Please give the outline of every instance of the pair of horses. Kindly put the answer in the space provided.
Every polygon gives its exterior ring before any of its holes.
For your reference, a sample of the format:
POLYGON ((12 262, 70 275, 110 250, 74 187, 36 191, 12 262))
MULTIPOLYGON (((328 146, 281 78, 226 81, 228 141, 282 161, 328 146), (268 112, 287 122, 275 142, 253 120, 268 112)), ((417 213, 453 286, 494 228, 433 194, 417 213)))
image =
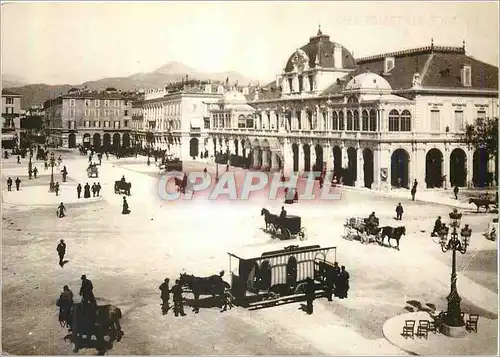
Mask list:
POLYGON ((197 313, 199 312, 199 295, 211 295, 214 300, 217 296, 221 300, 226 290, 231 288, 230 284, 229 284, 222 279, 222 275, 212 275, 208 277, 197 277, 193 275, 189 275, 185 273, 180 274, 179 282, 182 287, 186 286, 189 290, 194 296, 194 302, 193 311, 197 313))
POLYGON ((97 339, 97 343, 101 346, 105 345, 104 336, 110 336, 110 342, 115 341, 119 342, 124 334, 119 321, 122 317, 122 313, 119 308, 111 304, 103 305, 95 307, 88 304, 76 303, 71 306, 70 311, 66 314, 60 316, 60 323, 62 327, 68 327, 71 331, 75 354, 83 346, 85 345, 85 341, 89 342, 94 335, 97 339), (87 337, 84 340, 83 336, 87 337))

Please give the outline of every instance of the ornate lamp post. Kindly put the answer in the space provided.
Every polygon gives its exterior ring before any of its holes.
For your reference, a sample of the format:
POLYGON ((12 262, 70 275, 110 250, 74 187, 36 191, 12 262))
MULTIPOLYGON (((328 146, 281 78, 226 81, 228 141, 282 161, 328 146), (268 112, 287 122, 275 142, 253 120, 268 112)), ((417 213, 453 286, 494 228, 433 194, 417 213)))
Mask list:
POLYGON ((218 152, 217 151, 215 155, 216 169, 216 173, 215 182, 218 183, 219 181, 219 160, 221 157, 220 153, 218 152))
POLYGON ((54 172, 55 160, 55 156, 53 152, 50 155, 51 174, 50 186, 49 187, 50 192, 54 192, 54 172))
POLYGON ((446 253, 448 250, 452 250, 452 262, 451 285, 451 291, 447 298, 448 303, 447 310, 443 316, 443 332, 445 335, 458 337, 464 334, 465 330, 461 329, 465 324, 461 315, 461 309, 460 305, 461 299, 458 293, 456 283, 457 279, 456 268, 456 253, 458 250, 462 255, 466 253, 472 231, 467 225, 461 230, 461 240, 458 236, 458 231, 462 214, 458 212, 456 208, 449 214, 450 220, 450 225, 453 229, 450 239, 446 243, 446 236, 442 237, 441 242, 441 246, 442 252, 446 253))

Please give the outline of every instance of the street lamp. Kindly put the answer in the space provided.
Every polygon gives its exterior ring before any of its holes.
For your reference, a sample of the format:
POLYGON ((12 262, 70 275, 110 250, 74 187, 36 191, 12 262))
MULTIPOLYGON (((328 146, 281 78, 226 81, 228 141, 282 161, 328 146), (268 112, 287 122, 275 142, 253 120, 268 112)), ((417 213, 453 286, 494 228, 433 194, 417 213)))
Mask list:
MULTIPOLYGON (((443 316, 443 325, 453 328, 454 327, 463 327, 465 324, 461 315, 461 310, 460 303, 461 299, 458 293, 456 283, 457 279, 456 268, 456 253, 458 250, 462 255, 466 253, 472 231, 467 224, 461 231, 461 239, 459 239, 457 230, 460 226, 460 222, 462 215, 456 208, 449 214, 450 220, 450 225, 453 229, 451 237, 447 243, 446 241, 446 237, 442 237, 440 244, 442 252, 445 253, 449 250, 452 250, 452 262, 451 285, 451 291, 447 298, 448 303, 447 310, 443 316)), ((452 329, 448 328, 448 331, 451 336, 453 334, 452 329)))
POLYGON ((55 157, 54 153, 53 151, 50 155, 51 174, 51 177, 49 189, 50 192, 54 192, 54 175, 55 157))
POLYGON ((216 173, 215 182, 218 183, 219 181, 219 165, 220 153, 218 152, 217 151, 215 155, 216 169, 216 173))

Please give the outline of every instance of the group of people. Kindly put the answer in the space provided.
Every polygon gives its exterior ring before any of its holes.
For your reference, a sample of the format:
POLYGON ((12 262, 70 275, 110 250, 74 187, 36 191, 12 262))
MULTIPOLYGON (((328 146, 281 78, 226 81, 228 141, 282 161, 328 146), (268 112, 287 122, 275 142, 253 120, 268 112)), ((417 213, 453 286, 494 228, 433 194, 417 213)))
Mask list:
MULTIPOLYGON (((91 193, 90 193, 92 190, 92 197, 98 197, 100 196, 100 192, 102 188, 102 187, 99 182, 95 183, 95 181, 91 187, 87 182, 83 187, 84 194, 83 198, 89 198, 91 197, 91 193)), ((77 186, 77 196, 79 200, 81 197, 82 187, 80 183, 77 186)))
MULTIPOLYGON (((8 177, 7 182, 7 187, 8 191, 12 191, 12 186, 13 182, 11 177, 8 177)), ((15 181, 16 189, 16 191, 19 191, 20 189, 21 180, 20 180, 18 176, 15 181)))
MULTIPOLYGON (((71 313, 74 302, 73 297, 73 293, 68 286, 69 285, 64 285, 63 290, 56 304, 59 308, 59 320, 61 325, 66 322, 71 321, 71 313)), ((87 279, 86 275, 82 275, 81 278, 82 282, 79 294, 81 297, 81 301, 82 307, 89 309, 95 310, 97 303, 93 291, 93 285, 91 281, 87 279)))
POLYGON ((169 306, 170 295, 172 292, 173 302, 173 310, 175 317, 181 316, 185 316, 184 307, 184 302, 182 294, 182 287, 179 280, 176 280, 174 284, 170 290, 169 285, 169 280, 167 277, 159 287, 160 292, 161 290, 162 307, 162 311, 163 315, 167 314, 171 307, 169 306))
POLYGON ((329 268, 326 273, 325 284, 325 290, 328 301, 332 301, 332 295, 341 299, 348 298, 349 282, 350 276, 343 264, 340 268, 338 262, 334 262, 333 267, 329 268))

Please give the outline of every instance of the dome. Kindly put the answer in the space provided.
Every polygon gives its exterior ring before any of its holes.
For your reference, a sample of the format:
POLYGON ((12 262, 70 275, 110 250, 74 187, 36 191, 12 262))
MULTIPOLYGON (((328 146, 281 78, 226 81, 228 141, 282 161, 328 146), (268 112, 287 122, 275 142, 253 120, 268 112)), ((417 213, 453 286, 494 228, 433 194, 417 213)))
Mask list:
POLYGON ((245 96, 240 92, 236 90, 230 90, 223 95, 222 101, 227 103, 238 102, 246 102, 247 100, 245 96))
POLYGON ((309 42, 291 55, 287 62, 285 69, 285 72, 291 72, 294 68, 294 63, 297 52, 304 53, 307 57, 309 68, 314 68, 317 66, 324 68, 331 68, 356 69, 356 62, 351 53, 340 44, 330 41, 330 36, 322 33, 319 29, 316 36, 311 37, 309 42), (334 50, 336 46, 341 48, 342 54, 342 63, 340 67, 334 60, 334 50), (317 60, 319 64, 315 64, 317 60))
POLYGON ((363 73, 356 76, 348 82, 344 90, 378 90, 378 91, 382 90, 386 90, 390 91, 392 88, 387 80, 380 76, 374 73, 369 72, 363 73))

